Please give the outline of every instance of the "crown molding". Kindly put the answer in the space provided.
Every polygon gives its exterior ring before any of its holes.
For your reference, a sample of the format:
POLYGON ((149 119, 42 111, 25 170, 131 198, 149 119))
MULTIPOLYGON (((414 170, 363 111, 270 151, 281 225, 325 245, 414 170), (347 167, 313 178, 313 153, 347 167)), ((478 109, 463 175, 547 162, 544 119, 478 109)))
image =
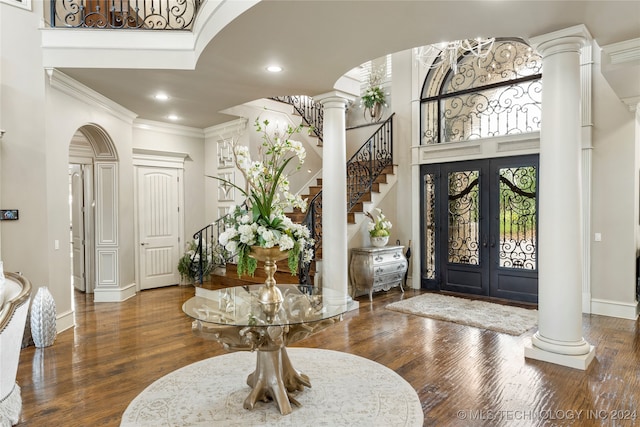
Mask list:
POLYGON ((637 61, 640 61, 640 38, 638 38, 629 40, 604 46, 602 48, 603 53, 607 55, 609 59, 609 63, 612 65, 624 64, 637 61))
POLYGON ((174 124, 143 119, 136 119, 133 123, 133 128, 136 129, 147 130, 167 134, 175 135, 198 138, 202 139, 206 135, 202 129, 174 124))
POLYGON ((636 38, 604 46, 601 49, 601 72, 619 98, 632 112, 636 110, 640 101, 640 38, 636 38))
POLYGON ((75 80, 58 70, 53 68, 46 68, 47 73, 51 87, 56 89, 90 106, 95 107, 96 105, 117 118, 131 124, 137 116, 137 114, 125 108, 75 80))

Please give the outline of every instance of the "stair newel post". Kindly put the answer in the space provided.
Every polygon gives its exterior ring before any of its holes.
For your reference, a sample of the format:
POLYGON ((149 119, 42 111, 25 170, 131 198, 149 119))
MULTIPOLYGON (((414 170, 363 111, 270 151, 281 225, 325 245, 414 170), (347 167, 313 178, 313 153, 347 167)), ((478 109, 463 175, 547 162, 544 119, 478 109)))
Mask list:
POLYGON ((198 283, 202 284, 203 282, 203 267, 202 246, 202 230, 198 235, 198 243, 197 252, 199 257, 198 260, 198 283))

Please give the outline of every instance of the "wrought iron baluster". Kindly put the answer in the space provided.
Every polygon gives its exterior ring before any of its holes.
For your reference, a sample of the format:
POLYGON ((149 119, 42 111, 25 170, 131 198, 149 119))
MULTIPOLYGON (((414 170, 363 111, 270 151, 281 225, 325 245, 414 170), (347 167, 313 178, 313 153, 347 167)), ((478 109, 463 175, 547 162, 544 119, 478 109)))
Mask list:
POLYGON ((314 102, 312 98, 305 96, 283 96, 279 97, 275 97, 269 98, 276 101, 292 105, 296 111, 302 118, 304 122, 307 126, 311 127, 312 131, 321 142, 323 138, 322 130, 323 124, 323 113, 322 106, 314 102))
POLYGON ((191 30, 198 11, 204 0, 97 0, 87 3, 87 0, 52 0, 50 4, 51 20, 51 27, 97 28, 120 29, 151 29, 174 30, 191 30))

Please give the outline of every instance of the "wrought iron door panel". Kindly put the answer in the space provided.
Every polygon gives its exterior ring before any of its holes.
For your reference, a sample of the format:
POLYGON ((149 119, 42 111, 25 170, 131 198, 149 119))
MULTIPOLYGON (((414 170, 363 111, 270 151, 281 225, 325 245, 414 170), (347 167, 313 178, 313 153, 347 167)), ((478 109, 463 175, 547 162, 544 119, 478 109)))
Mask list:
POLYGON ((479 171, 457 171, 448 173, 448 263, 479 265, 479 221, 480 217, 479 206, 479 171))
POLYGON ((437 246, 436 240, 439 235, 437 231, 438 226, 436 210, 436 173, 431 172, 423 173, 423 185, 422 189, 423 197, 423 205, 422 209, 423 217, 421 225, 423 230, 421 239, 423 256, 422 277, 426 280, 433 282, 436 280, 437 261, 438 255, 436 250, 437 246))
POLYGON ((537 156, 524 156, 516 158, 495 159, 491 161, 493 173, 491 187, 494 192, 491 198, 491 215, 494 220, 491 232, 490 254, 492 261, 490 272, 490 296, 537 303, 537 203, 538 161, 537 156))
POLYGON ((446 233, 442 233, 443 246, 447 250, 441 259, 445 262, 442 264, 443 278, 441 288, 445 290, 477 294, 486 294, 488 290, 488 277, 485 270, 486 255, 482 249, 482 234, 486 234, 484 222, 486 221, 486 203, 481 200, 482 188, 484 184, 482 165, 480 161, 446 165, 442 172, 443 181, 440 187, 441 194, 446 195, 446 202, 441 204, 446 213, 442 213, 442 218, 446 218, 446 233))

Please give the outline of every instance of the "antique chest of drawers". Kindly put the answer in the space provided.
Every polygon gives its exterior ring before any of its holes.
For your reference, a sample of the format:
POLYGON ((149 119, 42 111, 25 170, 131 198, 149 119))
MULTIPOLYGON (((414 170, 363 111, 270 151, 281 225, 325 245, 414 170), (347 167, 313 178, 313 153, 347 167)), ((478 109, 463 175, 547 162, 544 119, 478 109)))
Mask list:
POLYGON ((388 290, 398 285, 403 293, 403 283, 404 277, 408 267, 408 262, 403 253, 404 246, 386 246, 384 247, 374 247, 352 248, 351 253, 349 267, 349 274, 353 298, 357 296, 358 291, 368 291, 370 301, 374 292, 381 290, 388 290))

